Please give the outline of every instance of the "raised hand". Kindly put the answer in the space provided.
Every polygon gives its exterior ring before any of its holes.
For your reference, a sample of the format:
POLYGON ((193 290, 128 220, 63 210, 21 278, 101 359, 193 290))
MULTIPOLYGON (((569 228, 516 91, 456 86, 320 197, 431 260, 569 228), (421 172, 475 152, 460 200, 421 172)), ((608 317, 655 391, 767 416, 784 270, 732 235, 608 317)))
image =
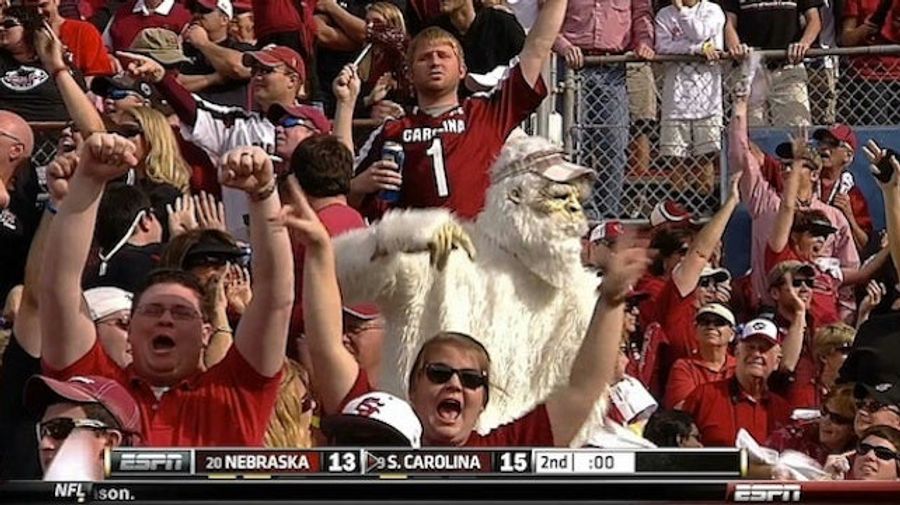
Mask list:
POLYGON ((224 231, 226 230, 225 217, 225 210, 223 202, 217 200, 214 195, 202 191, 199 195, 193 195, 193 205, 196 210, 197 222, 200 229, 214 229, 224 231))
POLYGON ((81 147, 80 156, 77 172, 91 178, 105 182, 119 177, 138 164, 138 160, 134 153, 136 148, 133 142, 117 134, 97 132, 90 136, 81 147))
POLYGON ((651 262, 651 258, 649 252, 646 248, 634 246, 632 237, 625 236, 616 241, 615 254, 610 256, 610 263, 600 287, 600 293, 609 305, 617 305, 623 303, 631 289, 635 285, 651 262))
POLYGON ((351 63, 344 66, 333 82, 333 92, 337 100, 346 103, 354 103, 359 95, 361 83, 356 66, 351 63))
POLYGON ((729 178, 729 186, 730 190, 728 199, 732 199, 736 202, 740 202, 740 182, 743 175, 743 171, 732 173, 729 178))
POLYGON ((169 224, 169 229, 172 236, 176 236, 199 227, 196 216, 195 203, 193 198, 189 195, 181 195, 175 200, 174 205, 170 204, 166 204, 169 224))
POLYGON ((46 26, 36 31, 34 37, 34 48, 44 68, 50 72, 54 72, 59 69, 64 69, 68 67, 65 58, 65 49, 61 41, 49 27, 46 26))
POLYGON ((228 308, 235 314, 242 315, 248 306, 252 298, 252 294, 249 271, 244 267, 229 263, 224 278, 224 291, 228 304, 228 308))
POLYGON ((875 140, 870 139, 868 143, 863 146, 863 151, 870 162, 870 170, 883 186, 891 183, 895 186, 899 185, 895 175, 900 169, 900 161, 898 161, 898 154, 892 150, 880 147, 875 140))
POLYGON ((75 152, 70 152, 57 155, 46 168, 46 172, 48 181, 48 187, 52 201, 58 205, 65 197, 68 193, 69 185, 69 181, 75 172, 79 162, 79 155, 75 152))
POLYGON ((116 54, 119 58, 123 58, 128 62, 125 66, 126 72, 135 79, 140 81, 152 83, 157 83, 161 81, 165 75, 165 70, 163 66, 151 58, 143 55, 124 51, 117 51, 116 54))
POLYGON ((321 247, 330 242, 330 235, 309 203, 303 191, 300 187, 295 177, 291 175, 287 179, 284 185, 285 200, 291 203, 283 206, 276 220, 292 230, 292 237, 308 248, 313 247, 321 247))
POLYGON ((451 252, 455 249, 462 248, 468 255, 470 259, 474 259, 475 253, 475 248, 467 232, 461 228, 458 224, 450 222, 443 225, 436 231, 428 244, 431 265, 436 266, 439 271, 445 268, 451 252))
POLYGON ((203 27, 196 23, 191 23, 185 27, 182 33, 183 42, 189 43, 194 46, 199 47, 210 42, 209 35, 207 31, 203 27))
POLYGON ((794 287, 792 283, 793 279, 793 275, 790 273, 786 273, 785 276, 784 281, 788 291, 788 295, 785 306, 787 310, 795 314, 798 314, 806 311, 806 306, 799 295, 798 288, 794 287))
POLYGON ((220 181, 222 185, 247 192, 251 199, 260 200, 271 195, 275 187, 274 166, 271 158, 262 148, 255 146, 242 146, 229 151, 222 157, 220 167, 220 181))
POLYGON ((375 85, 366 99, 367 105, 371 105, 383 100, 391 90, 396 89, 398 83, 391 72, 386 72, 379 77, 375 85))

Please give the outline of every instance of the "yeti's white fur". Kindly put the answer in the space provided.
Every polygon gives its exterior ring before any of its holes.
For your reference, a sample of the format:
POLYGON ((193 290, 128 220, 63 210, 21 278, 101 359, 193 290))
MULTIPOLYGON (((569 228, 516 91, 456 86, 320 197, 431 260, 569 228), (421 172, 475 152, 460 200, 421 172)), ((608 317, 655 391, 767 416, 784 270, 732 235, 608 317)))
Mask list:
MULTIPOLYGON (((427 245, 441 227, 456 220, 446 209, 391 211, 375 226, 345 234, 336 240, 338 274, 345 304, 369 300, 377 302, 387 320, 387 333, 379 388, 401 396, 406 395, 409 370, 422 343, 440 331, 455 331, 472 335, 485 345, 492 359, 490 404, 479 419, 478 432, 483 432, 521 416, 568 379, 571 364, 584 336, 596 301, 598 278, 580 265, 581 238, 588 226, 580 207, 569 213, 545 214, 528 205, 550 201, 546 189, 554 184, 528 171, 498 181, 487 190, 486 205, 474 223, 460 223, 470 236, 477 252, 474 262, 460 248, 451 252, 446 268, 441 271, 430 265, 427 245)), ((509 140, 493 168, 493 172, 530 153, 553 148, 549 142, 536 136, 509 140)), ((602 402, 587 426, 601 422, 602 402)))

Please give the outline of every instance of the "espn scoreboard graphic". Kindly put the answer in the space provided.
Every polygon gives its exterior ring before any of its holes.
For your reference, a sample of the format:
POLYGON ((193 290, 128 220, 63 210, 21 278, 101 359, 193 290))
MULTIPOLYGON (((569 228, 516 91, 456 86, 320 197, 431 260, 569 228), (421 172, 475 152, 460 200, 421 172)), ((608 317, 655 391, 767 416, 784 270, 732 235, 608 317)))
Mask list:
POLYGON ((576 477, 611 476, 640 478, 665 477, 697 477, 740 478, 745 474, 746 464, 742 452, 735 449, 673 450, 618 450, 504 449, 480 450, 455 449, 449 450, 349 449, 296 450, 198 449, 152 449, 120 448, 106 452, 106 476, 111 479, 158 478, 286 478, 355 476, 361 478, 420 478, 470 475, 517 476, 521 477, 562 476, 576 477))

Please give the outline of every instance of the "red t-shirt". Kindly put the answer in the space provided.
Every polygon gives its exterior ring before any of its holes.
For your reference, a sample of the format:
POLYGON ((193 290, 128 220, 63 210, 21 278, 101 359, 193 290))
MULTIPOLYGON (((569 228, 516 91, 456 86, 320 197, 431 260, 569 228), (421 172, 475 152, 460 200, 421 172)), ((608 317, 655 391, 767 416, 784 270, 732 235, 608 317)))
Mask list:
MULTIPOLYGON (((353 208, 341 203, 333 203, 317 210, 317 214, 332 238, 354 229, 367 227, 361 215, 353 208)), ((292 241, 295 270, 295 302, 293 308, 291 322, 291 335, 298 336, 303 330, 302 290, 305 247, 299 241, 292 241)))
POLYGON ((664 370, 669 370, 676 360, 683 358, 688 358, 696 356, 698 344, 696 337, 695 319, 696 315, 695 300, 695 293, 693 292, 685 296, 681 295, 673 279, 669 278, 659 295, 656 304, 656 319, 665 330, 668 344, 667 358, 659 365, 664 370))
MULTIPOLYGON (((809 309, 817 323, 825 325, 840 321, 839 308, 839 295, 840 281, 817 267, 815 264, 811 264, 816 272, 809 309)), ((765 251, 765 269, 769 271, 783 261, 798 261, 806 263, 796 252, 792 247, 788 246, 781 251, 776 253, 771 248, 767 243, 765 251)))
POLYGON ((208 370, 197 374, 172 387, 158 401, 149 384, 135 374, 131 365, 124 370, 108 357, 98 340, 84 356, 65 369, 53 370, 43 364, 44 374, 60 380, 79 375, 99 375, 114 379, 127 389, 138 404, 141 413, 142 433, 142 445, 160 447, 261 446, 268 423, 273 411, 281 380, 281 372, 272 377, 261 376, 242 356, 233 344, 222 361, 208 370))
POLYGON ((300 54, 308 62, 309 55, 314 51, 316 40, 316 29, 314 14, 318 0, 253 0, 254 30, 256 37, 261 40, 279 33, 299 33, 306 54, 300 54))
POLYGON ((59 38, 72 53, 74 67, 78 69, 86 76, 107 76, 115 74, 108 53, 104 45, 99 31, 90 22, 70 19, 65 19, 60 28, 59 38))
POLYGON ((667 278, 663 276, 656 276, 646 272, 639 280, 634 289, 638 292, 646 293, 650 296, 639 305, 639 320, 642 327, 648 327, 651 323, 656 322, 656 312, 655 307, 660 294, 666 284, 667 278))
MULTIPOLYGON (((459 217, 471 220, 481 211, 490 182, 489 171, 511 131, 535 110, 547 94, 542 78, 538 78, 533 88, 523 78, 520 67, 516 65, 509 70, 507 75, 492 92, 474 94, 460 105, 436 117, 431 116, 417 108, 412 113, 397 120, 389 120, 372 133, 360 151, 356 172, 364 170, 381 158, 382 147, 386 141, 397 142, 404 148, 405 160, 402 169, 403 181, 398 202, 391 206, 419 208, 444 207, 454 210, 459 217)), ((375 219, 389 207, 375 195, 368 195, 363 204, 363 215, 375 219)))
POLYGON ((167 15, 162 15, 152 12, 146 16, 140 12, 133 12, 137 0, 133 0, 122 6, 117 10, 108 29, 113 51, 125 50, 129 47, 138 34, 145 28, 164 28, 174 32, 180 34, 186 24, 192 20, 192 15, 185 6, 176 1, 167 15))
MULTIPOLYGON (((851 58, 851 64, 862 78, 869 80, 888 80, 892 81, 900 79, 900 57, 894 56, 873 56, 871 57, 857 57, 851 58)), ((879 8, 880 0, 848 0, 844 6, 843 19, 853 19, 857 20, 857 26, 861 26, 879 8)), ((894 44, 880 33, 876 33, 868 38, 862 45, 868 46, 875 45, 894 44)), ((891 17, 889 13, 886 22, 887 26, 891 24, 891 17)), ((894 0, 892 9, 896 8, 897 0, 894 0)))
MULTIPOLYGON (((550 447, 554 446, 551 424, 545 404, 541 403, 523 416, 509 423, 498 427, 492 430, 485 435, 481 435, 473 431, 463 446, 470 447, 550 447)), ((365 371, 360 369, 353 385, 338 407, 339 411, 353 399, 374 390, 369 382, 365 371)))
POLYGON ((758 401, 750 397, 743 391, 735 378, 708 383, 699 386, 687 397, 681 410, 690 413, 699 429, 704 447, 734 447, 738 429, 744 428, 760 443, 766 440, 770 434, 788 421, 791 413, 791 408, 784 399, 773 393, 767 393, 758 401))
POLYGON ((677 404, 685 400, 694 389, 702 384, 728 379, 734 375, 735 363, 734 357, 728 354, 724 366, 719 370, 713 370, 697 358, 680 359, 675 362, 668 376, 664 405, 666 409, 672 409, 677 404))

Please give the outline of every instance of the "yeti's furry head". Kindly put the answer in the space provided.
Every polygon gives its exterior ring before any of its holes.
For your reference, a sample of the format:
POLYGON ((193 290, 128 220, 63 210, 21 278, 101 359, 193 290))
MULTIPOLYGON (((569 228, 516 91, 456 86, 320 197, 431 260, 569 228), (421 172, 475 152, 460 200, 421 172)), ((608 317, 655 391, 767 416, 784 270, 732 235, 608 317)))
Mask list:
POLYGON ((580 239, 587 231, 587 222, 581 202, 589 196, 593 180, 593 171, 568 162, 558 148, 542 137, 521 136, 508 140, 491 170, 492 183, 487 192, 485 207, 478 219, 482 231, 504 249, 528 265, 531 270, 552 284, 557 285, 557 272, 562 275, 569 262, 579 265, 581 248, 580 239))

